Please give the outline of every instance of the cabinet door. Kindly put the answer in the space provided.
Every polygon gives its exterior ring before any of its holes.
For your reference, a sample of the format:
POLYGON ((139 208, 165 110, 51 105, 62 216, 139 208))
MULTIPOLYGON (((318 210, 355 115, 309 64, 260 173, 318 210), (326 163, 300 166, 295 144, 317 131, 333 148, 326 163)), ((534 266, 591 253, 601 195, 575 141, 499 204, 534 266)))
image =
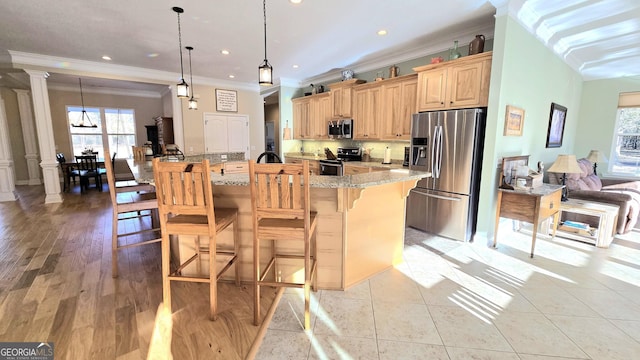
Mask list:
POLYGON ((331 98, 328 94, 327 96, 321 97, 319 101, 319 108, 318 117, 316 123, 316 138, 324 140, 328 139, 328 135, 327 130, 328 126, 328 122, 332 116, 331 102, 331 98))
POLYGON ((333 110, 333 116, 345 118, 352 117, 352 101, 353 89, 350 87, 343 87, 341 88, 336 88, 331 90, 331 98, 333 110))
POLYGON ((449 102, 448 107, 457 108, 480 105, 480 92, 482 81, 483 62, 480 62, 459 66, 452 66, 451 71, 449 89, 449 102))
POLYGON ((417 89, 418 85, 417 78, 412 79, 402 83, 401 88, 400 114, 397 122, 394 126, 399 135, 398 138, 404 140, 410 140, 411 132, 411 123, 412 115, 417 112, 416 107, 417 89))
POLYGON ((227 117, 222 115, 206 114, 205 115, 204 123, 205 121, 205 152, 209 153, 226 152, 228 151, 227 122, 227 117))
POLYGON ((401 99, 402 87, 400 82, 396 82, 391 84, 385 84, 383 88, 383 96, 384 106, 383 115, 380 126, 381 130, 380 135, 382 139, 397 139, 399 135, 399 128, 401 128, 400 120, 401 114, 401 99))
POLYGON ((367 113, 368 113, 367 109, 368 103, 367 104, 368 90, 366 89, 359 89, 354 91, 353 117, 354 121, 354 130, 353 139, 366 139, 366 131, 367 113))
POLYGON ((230 152, 245 152, 247 155, 249 150, 248 147, 248 120, 244 117, 228 117, 227 122, 227 128, 228 150, 230 152))
POLYGON ((294 122, 293 126, 294 128, 294 139, 307 139, 310 133, 309 128, 310 110, 311 104, 309 99, 302 99, 293 102, 293 108, 294 112, 293 116, 294 122))
POLYGON ((435 69, 418 73, 418 93, 417 106, 420 112, 421 111, 441 109, 445 108, 446 95, 447 77, 448 73, 446 67, 435 69))
POLYGON ((366 139, 380 139, 380 124, 383 114, 383 108, 382 87, 377 87, 368 89, 368 94, 367 98, 368 102, 368 111, 366 124, 366 139))

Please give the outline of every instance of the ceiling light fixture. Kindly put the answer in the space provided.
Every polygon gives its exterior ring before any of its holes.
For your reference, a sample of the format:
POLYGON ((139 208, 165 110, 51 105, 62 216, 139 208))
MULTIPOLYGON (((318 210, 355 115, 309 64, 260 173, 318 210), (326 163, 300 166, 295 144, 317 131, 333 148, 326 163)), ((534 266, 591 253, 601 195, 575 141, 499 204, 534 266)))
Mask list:
POLYGON ((224 49, 220 51, 222 52, 221 53, 224 55, 228 55, 230 54, 229 50, 224 49))
POLYGON ((387 31, 383 29, 380 30, 376 33, 380 36, 383 36, 387 34, 387 31))
POLYGON ((111 61, 112 59, 112 58, 106 55, 102 56, 103 61, 104 60, 111 61))
POLYGON ((199 109, 198 108, 198 104, 196 99, 194 98, 193 93, 194 89, 193 87, 194 85, 192 77, 192 69, 191 52, 193 49, 193 47, 189 46, 184 47, 188 50, 189 54, 189 68, 191 87, 191 96, 188 102, 188 109, 195 110, 199 109))
POLYGON ((267 59, 267 44, 266 21, 266 0, 263 0, 264 29, 264 49, 265 55, 263 64, 259 66, 259 84, 264 86, 268 86, 273 85, 272 76, 273 68, 269 63, 267 59))
POLYGON ((72 124, 72 127, 95 128, 97 128, 97 125, 92 122, 88 114, 85 109, 84 104, 82 87, 81 78, 79 78, 79 83, 81 99, 82 110, 80 119, 78 123, 74 124, 72 124), (90 125, 86 125, 84 121, 86 116, 89 124, 90 125))
POLYGON ((177 85, 177 96, 182 98, 187 97, 189 93, 188 90, 188 84, 184 81, 183 61, 182 54, 181 35, 180 18, 180 14, 184 12, 183 8, 177 7, 173 7, 172 10, 177 13, 178 21, 179 48, 180 54, 181 77, 180 81, 177 85))

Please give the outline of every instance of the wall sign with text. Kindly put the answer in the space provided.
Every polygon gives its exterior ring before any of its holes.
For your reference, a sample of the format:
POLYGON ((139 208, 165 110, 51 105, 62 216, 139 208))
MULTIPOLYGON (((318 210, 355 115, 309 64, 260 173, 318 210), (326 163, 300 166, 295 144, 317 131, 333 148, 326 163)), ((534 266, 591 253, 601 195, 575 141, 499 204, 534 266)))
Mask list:
POLYGON ((237 103, 237 91, 231 90, 215 89, 216 103, 216 111, 221 112, 238 112, 237 103))

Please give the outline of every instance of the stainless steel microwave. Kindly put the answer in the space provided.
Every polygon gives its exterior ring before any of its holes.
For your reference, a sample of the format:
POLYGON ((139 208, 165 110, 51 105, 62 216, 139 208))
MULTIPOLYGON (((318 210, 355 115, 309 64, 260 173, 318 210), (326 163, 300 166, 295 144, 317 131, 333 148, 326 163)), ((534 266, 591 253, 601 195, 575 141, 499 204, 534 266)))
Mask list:
POLYGON ((351 139, 353 135, 353 119, 340 119, 336 120, 332 120, 328 121, 328 131, 327 131, 329 138, 334 139, 351 139))

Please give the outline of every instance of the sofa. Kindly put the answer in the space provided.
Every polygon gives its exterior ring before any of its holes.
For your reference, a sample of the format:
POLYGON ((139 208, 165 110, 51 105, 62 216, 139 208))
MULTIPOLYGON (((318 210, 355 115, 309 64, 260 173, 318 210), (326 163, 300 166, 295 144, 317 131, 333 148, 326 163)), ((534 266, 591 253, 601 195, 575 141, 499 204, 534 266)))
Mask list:
MULTIPOLYGON (((566 185, 569 198, 611 204, 619 206, 618 221, 616 231, 620 234, 629 233, 636 225, 640 211, 640 181, 632 181, 620 182, 620 180, 601 180, 594 172, 592 163, 584 157, 577 161, 582 171, 580 174, 566 174, 566 185)), ((562 184, 562 173, 558 173, 548 172, 548 180, 550 184, 562 184)))

